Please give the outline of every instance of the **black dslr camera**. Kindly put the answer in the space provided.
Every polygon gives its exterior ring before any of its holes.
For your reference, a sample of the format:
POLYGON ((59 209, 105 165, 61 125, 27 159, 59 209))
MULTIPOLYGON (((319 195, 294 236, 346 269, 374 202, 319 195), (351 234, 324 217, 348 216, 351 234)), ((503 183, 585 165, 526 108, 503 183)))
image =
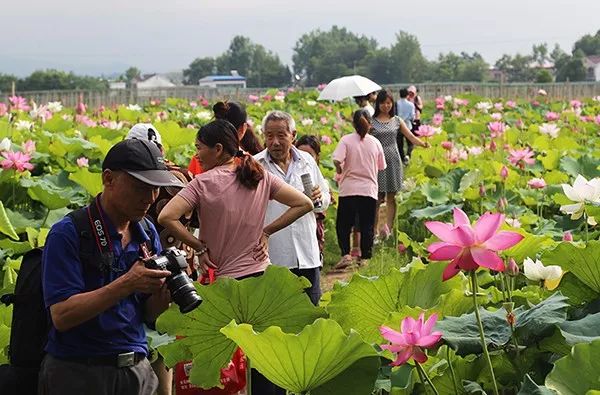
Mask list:
POLYGON ((185 252, 173 247, 164 250, 160 255, 159 254, 144 260, 145 266, 150 269, 171 271, 171 275, 166 278, 166 283, 171 295, 172 300, 178 305, 181 313, 187 313, 193 310, 202 303, 202 299, 197 293, 193 283, 184 270, 188 267, 185 252))

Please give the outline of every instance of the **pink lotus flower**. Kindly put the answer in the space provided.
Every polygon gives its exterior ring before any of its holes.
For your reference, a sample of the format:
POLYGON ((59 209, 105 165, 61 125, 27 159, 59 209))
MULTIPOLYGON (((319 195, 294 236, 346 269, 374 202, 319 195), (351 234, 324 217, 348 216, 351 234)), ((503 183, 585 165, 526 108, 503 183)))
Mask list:
POLYGON ((576 108, 581 108, 583 104, 582 103, 581 101, 574 99, 576 100, 571 100, 570 103, 571 107, 576 108))
POLYGON ((508 176, 509 174, 509 172, 508 168, 504 165, 503 165, 500 171, 500 176, 504 182, 508 176))
POLYGON ((251 103, 256 103, 259 99, 260 98, 256 95, 250 95, 249 94, 248 99, 251 103))
POLYGON ((451 113, 453 117, 458 118, 462 117, 463 115, 463 113, 462 112, 458 110, 453 110, 455 111, 451 111, 453 112, 451 113))
POLYGON ((441 143, 442 148, 449 151, 450 150, 453 148, 453 143, 449 141, 445 141, 441 143))
POLYGON ((487 126, 489 131, 492 138, 495 138, 502 135, 505 131, 506 130, 506 126, 504 123, 495 121, 497 122, 489 122, 487 126))
POLYGON ((270 101, 272 100, 272 96, 270 95, 265 95, 261 98, 265 101, 270 101))
POLYGON ((516 277, 519 273, 519 267, 516 262, 513 258, 510 258, 508 262, 507 269, 507 274, 514 277, 515 275, 516 277))
POLYGON ((24 153, 30 156, 36 151, 36 143, 30 139, 22 144, 22 149, 24 153))
POLYGON ((82 168, 85 167, 89 167, 89 162, 88 158, 84 157, 79 157, 76 162, 78 166, 78 167, 82 168))
POLYGON ((200 101, 200 105, 204 107, 208 107, 209 105, 209 101, 207 99, 203 98, 200 101))
POLYGON ((555 121, 559 120, 560 116, 558 113, 550 111, 549 111, 545 113, 545 119, 548 121, 555 121))
POLYGON ((506 106, 512 109, 516 108, 517 106, 516 102, 511 100, 510 100, 506 102, 506 106))
POLYGON ((565 232, 564 232, 562 240, 567 242, 571 242, 573 241, 573 237, 571 233, 572 232, 567 231, 565 232))
POLYGON ((596 124, 600 125, 600 115, 597 115, 594 120, 596 124))
POLYGON ((327 85, 326 83, 322 83, 318 85, 317 88, 318 91, 322 91, 327 85))
POLYGON ((100 105, 98 108, 98 113, 102 113, 102 112, 106 111, 106 109, 104 105, 100 105))
POLYGON ((502 118, 502 114, 500 113, 493 113, 489 116, 493 119, 492 120, 496 121, 500 121, 502 118))
POLYGON ((468 158, 468 152, 465 150, 461 148, 460 149, 455 147, 450 151, 448 159, 451 163, 458 163, 459 160, 467 160, 468 158))
POLYGON ((515 126, 520 129, 524 127, 524 122, 520 119, 519 119, 515 122, 515 126))
POLYGON ((22 111, 28 111, 32 108, 28 105, 27 99, 24 98, 19 96, 10 96, 9 99, 10 104, 13 110, 22 111))
POLYGON ((529 180, 527 184, 530 188, 535 189, 542 189, 546 187, 546 183, 544 179, 542 178, 531 178, 533 179, 529 180))
POLYGON ((191 101, 190 100, 189 105, 191 108, 195 108, 198 107, 198 103, 195 101, 191 101))
POLYGON ((441 125, 444 119, 444 115, 441 113, 436 113, 432 118, 432 124, 437 127, 441 125))
POLYGON ((324 136, 321 136, 321 142, 324 144, 328 145, 332 143, 332 138, 326 135, 322 135, 324 136))
POLYGON ((420 125, 418 129, 417 129, 415 133, 419 136, 424 137, 430 137, 434 135, 435 135, 436 131, 434 128, 428 125, 420 125))
POLYGON ((402 365, 412 358, 419 363, 423 363, 427 361, 427 356, 423 350, 434 347, 442 337, 442 333, 438 331, 432 332, 437 320, 437 314, 432 314, 425 322, 424 313, 421 313, 418 320, 408 317, 404 318, 401 323, 401 333, 386 326, 380 326, 380 332, 384 339, 392 343, 381 345, 382 349, 390 351, 397 354, 395 360, 390 364, 394 366, 402 365))
POLYGON ((401 242, 399 242, 397 248, 398 252, 401 253, 405 253, 407 249, 407 247, 401 242))
POLYGON ((508 160, 514 165, 524 169, 525 165, 531 165, 535 163, 534 152, 529 148, 527 147, 523 149, 513 149, 509 150, 509 156, 508 160))
POLYGON ((501 258, 497 255, 497 251, 508 249, 522 240, 523 236, 516 232, 504 231, 497 232, 500 226, 504 221, 504 215, 499 213, 487 213, 482 215, 475 224, 471 225, 469 218, 461 209, 455 208, 453 213, 454 219, 454 224, 443 223, 438 221, 428 221, 424 225, 442 241, 433 243, 427 248, 430 253, 429 259, 433 261, 443 261, 452 260, 443 273, 443 281, 447 280, 458 274, 460 270, 471 271, 477 270, 481 266, 497 271, 504 271, 505 267, 501 258))
POLYGON ((494 108, 499 111, 502 111, 503 109, 503 104, 499 102, 494 104, 494 108))
POLYGON ((445 105, 445 99, 442 97, 438 97, 435 99, 436 109, 439 110, 443 110, 445 105))
POLYGON ((88 127, 95 127, 97 126, 97 122, 94 121, 85 115, 77 115, 76 118, 76 122, 79 123, 80 123, 88 127))
POLYGON ((464 99, 456 98, 455 97, 454 102, 457 106, 467 106, 469 102, 468 99, 464 99))
POLYGON ((87 109, 80 97, 80 100, 75 108, 76 114, 81 115, 85 114, 87 109))
POLYGON ((12 168, 20 172, 27 170, 31 170, 35 167, 28 161, 32 160, 30 156, 21 152, 7 151, 1 153, 4 158, 0 164, 3 169, 7 170, 12 168))
POLYGON ((327 117, 324 116, 320 118, 320 121, 322 125, 326 125, 328 122, 328 121, 327 117))
POLYGON ((1 117, 5 116, 8 112, 8 108, 6 104, 1 102, 0 103, 0 117, 1 117))

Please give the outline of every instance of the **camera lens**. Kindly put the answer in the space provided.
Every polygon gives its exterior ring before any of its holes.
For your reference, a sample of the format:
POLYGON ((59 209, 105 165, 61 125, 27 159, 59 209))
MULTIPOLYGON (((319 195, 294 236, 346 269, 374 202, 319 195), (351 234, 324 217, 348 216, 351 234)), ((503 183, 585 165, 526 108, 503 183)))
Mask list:
POLYGON ((179 307, 180 312, 184 314, 193 310, 202 303, 202 299, 197 293, 195 288, 192 282, 185 272, 181 272, 167 280, 167 286, 173 300, 179 307))

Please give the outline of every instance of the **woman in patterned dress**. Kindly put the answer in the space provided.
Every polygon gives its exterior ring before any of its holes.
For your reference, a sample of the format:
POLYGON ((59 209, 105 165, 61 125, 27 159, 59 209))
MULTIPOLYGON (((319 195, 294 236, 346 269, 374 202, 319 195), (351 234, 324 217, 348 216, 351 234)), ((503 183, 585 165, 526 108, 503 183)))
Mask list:
MULTIPOLYGON (((405 125, 404 121, 395 115, 395 102, 392 95, 389 91, 383 90, 378 93, 375 105, 375 112, 372 125, 373 127, 371 134, 379 140, 382 145, 384 150, 384 154, 387 165, 386 169, 378 173, 379 205, 385 198, 386 206, 386 224, 379 229, 379 237, 385 239, 390 236, 396 214, 396 194, 401 190, 403 175, 403 168, 397 144, 397 137, 398 133, 402 133, 409 141, 416 145, 428 148, 428 144, 412 134, 405 125)), ((377 217, 375 226, 377 227, 377 217)))

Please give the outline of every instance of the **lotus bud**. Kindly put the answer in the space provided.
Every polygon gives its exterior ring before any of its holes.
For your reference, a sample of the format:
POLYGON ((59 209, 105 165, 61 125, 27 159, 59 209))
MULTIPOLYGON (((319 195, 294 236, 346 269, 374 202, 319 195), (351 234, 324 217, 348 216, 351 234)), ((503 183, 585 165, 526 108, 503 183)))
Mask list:
POLYGON ((485 197, 486 195, 486 189, 484 184, 482 183, 481 182, 479 189, 479 193, 480 197, 485 197))
POLYGON ((499 199, 497 206, 500 211, 504 212, 504 211, 507 207, 508 206, 508 202, 506 198, 504 197, 503 197, 499 199))
POLYGON ((509 172, 508 168, 504 165, 503 165, 500 172, 500 176, 504 182, 506 180, 509 174, 509 172))
POLYGON ((407 248, 403 243, 399 242, 398 245, 397 250, 398 248, 398 252, 402 254, 406 252, 407 248))
POLYGON ((573 240, 573 236, 569 231, 565 231, 563 235, 563 239, 561 240, 568 242, 572 242, 573 240))
POLYGON ((495 141, 493 139, 490 144, 490 147, 489 148, 491 152, 496 152, 497 146, 495 141))
POLYGON ((450 150, 453 148, 453 143, 449 141, 445 141, 441 143, 442 148, 449 151, 450 150))
POLYGON ((510 258, 508 262, 507 267, 506 273, 507 275, 515 277, 516 276, 519 274, 519 268, 517 264, 513 258, 510 258))

